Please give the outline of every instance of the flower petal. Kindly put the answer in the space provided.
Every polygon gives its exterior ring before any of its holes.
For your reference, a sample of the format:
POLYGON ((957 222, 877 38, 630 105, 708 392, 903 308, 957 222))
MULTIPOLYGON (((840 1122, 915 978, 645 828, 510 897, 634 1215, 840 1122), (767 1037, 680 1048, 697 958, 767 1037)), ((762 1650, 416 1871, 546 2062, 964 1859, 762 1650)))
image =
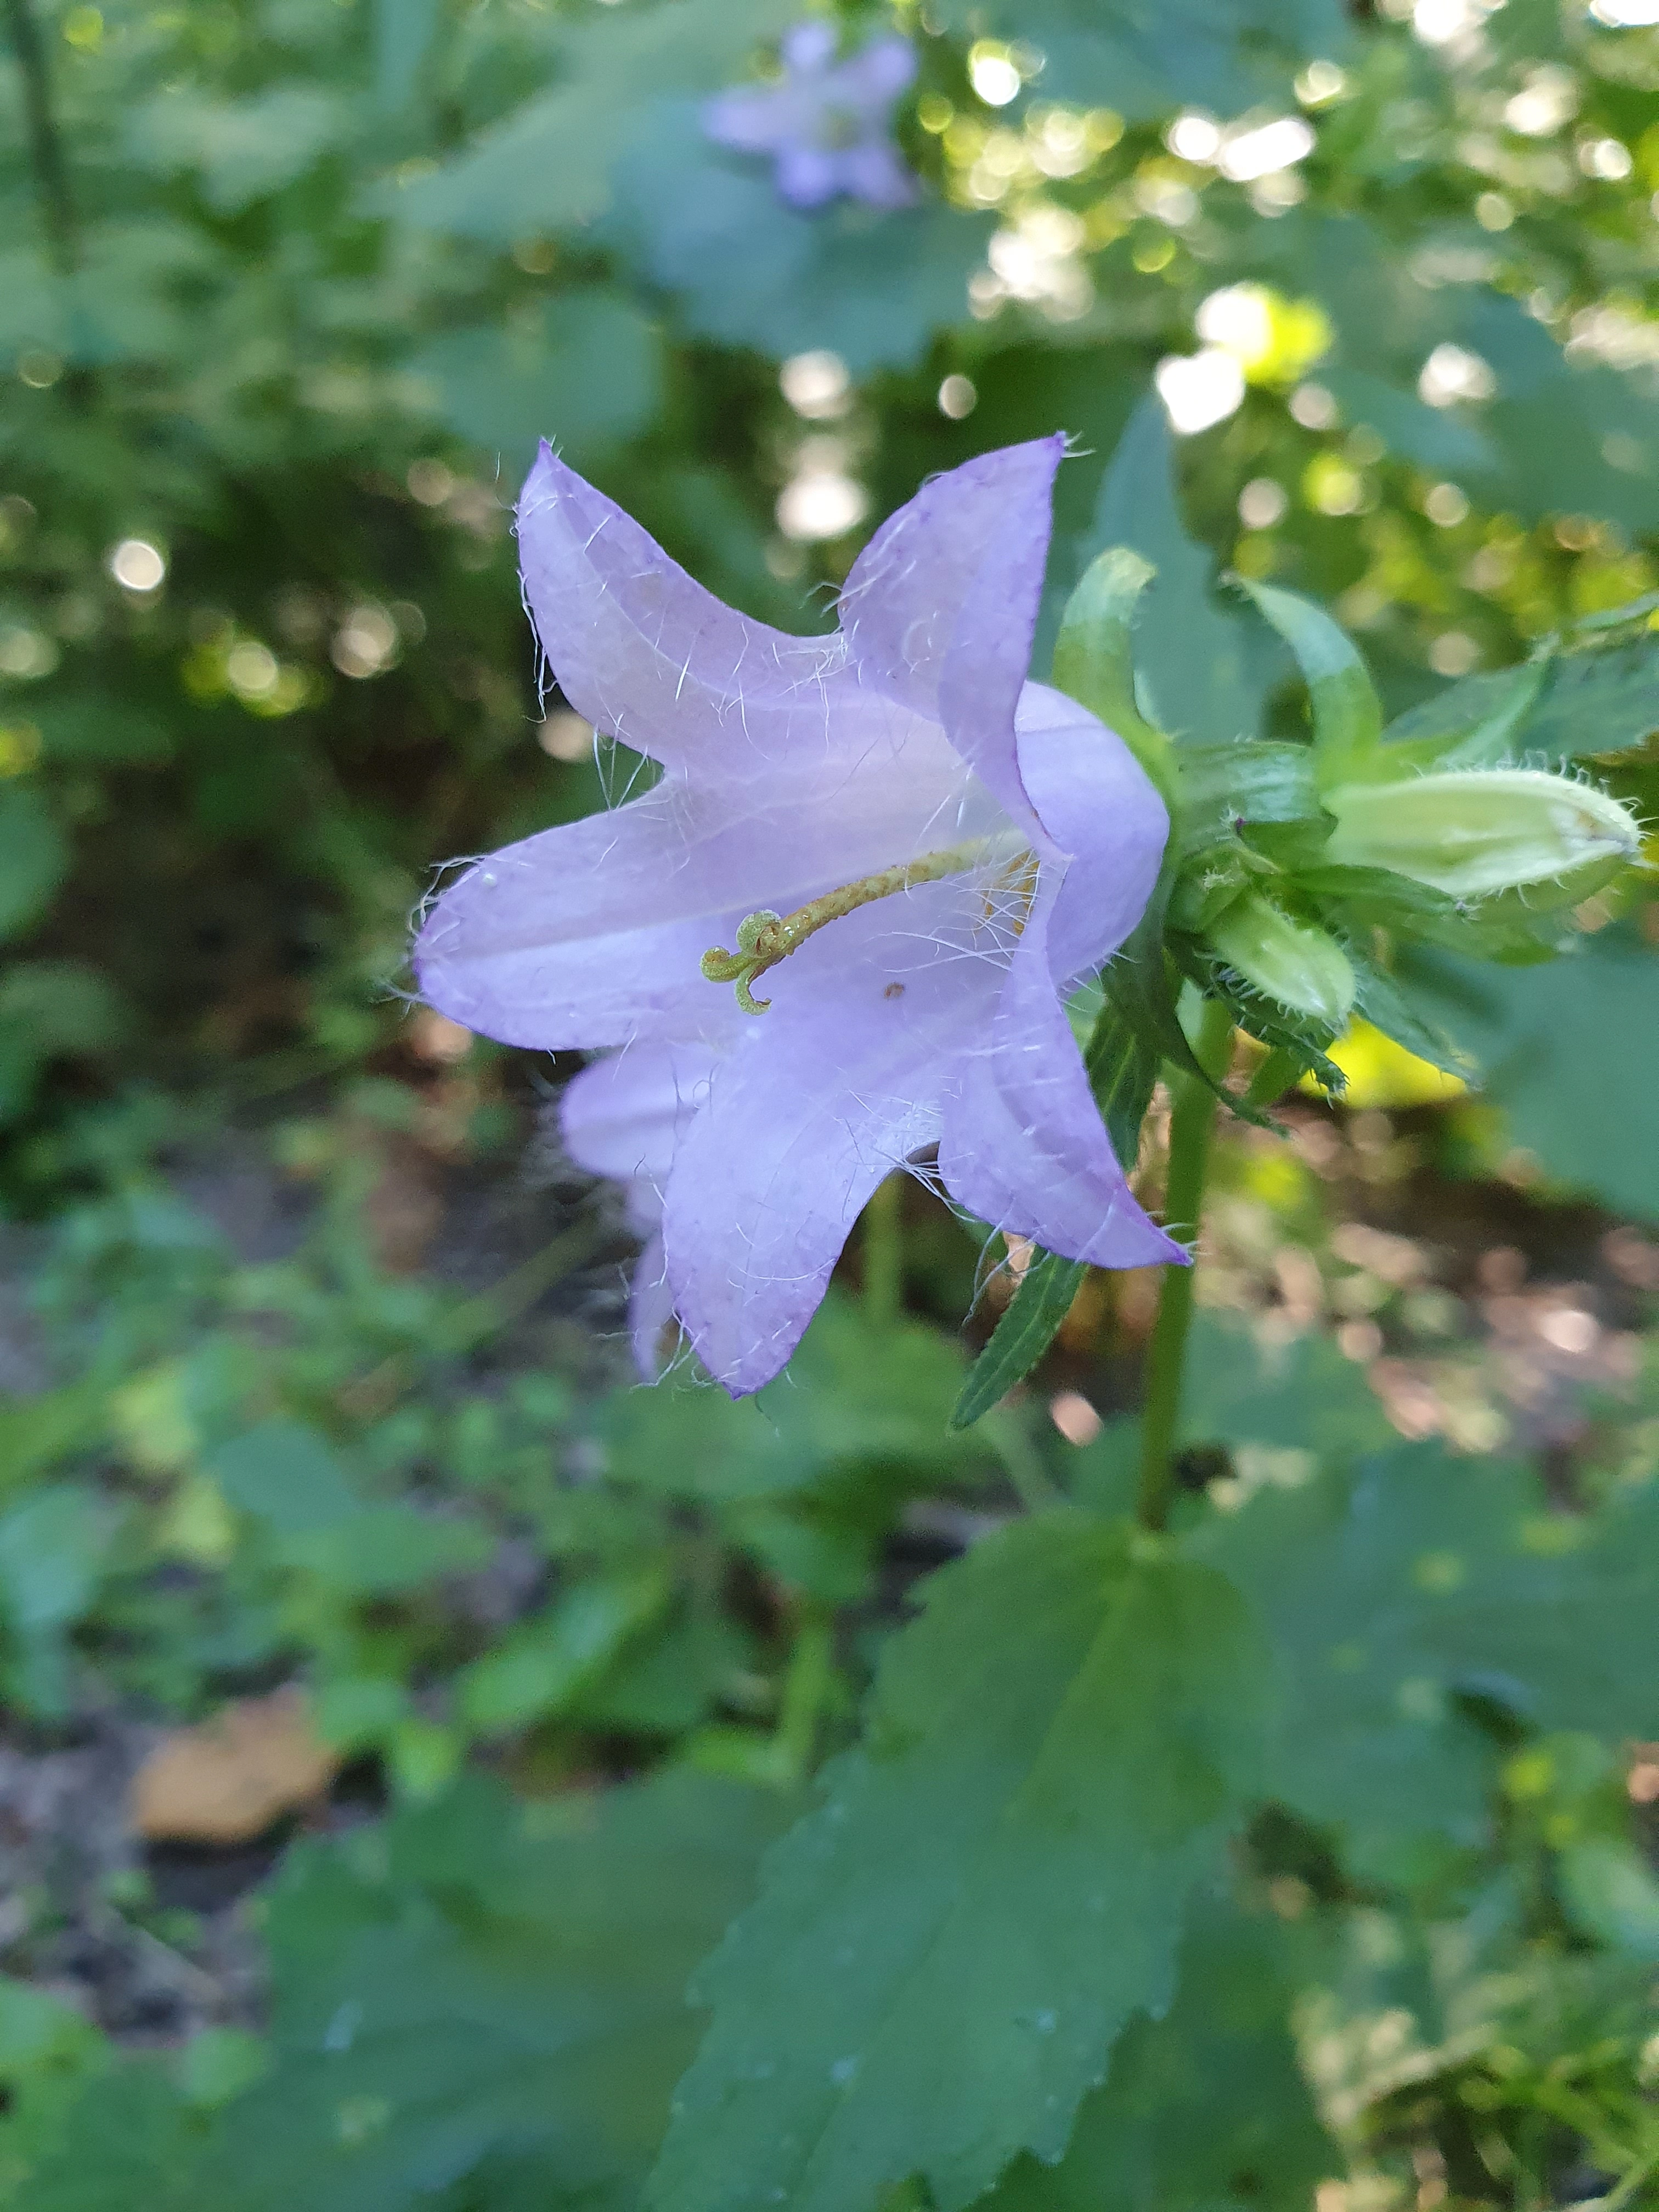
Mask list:
POLYGON ((879 112, 910 88, 917 75, 919 64, 915 50, 907 39, 895 35, 873 37, 837 70, 837 90, 857 104, 879 112))
POLYGON ((520 498, 518 522, 524 589, 543 649, 564 695, 598 728, 667 765, 752 778, 779 757, 832 750, 830 678, 846 658, 838 637, 791 637, 727 608, 684 573, 632 519, 561 462, 544 442, 520 498))
POLYGON ((738 151, 754 153, 775 150, 791 134, 795 124, 787 105, 773 90, 744 88, 724 92, 707 102, 702 110, 703 131, 714 143, 738 151))
POLYGON ((732 1003, 729 988, 707 982, 698 963, 709 946, 732 944, 738 920, 760 907, 785 912, 823 891, 978 830, 974 785, 939 731, 880 696, 848 690, 837 706, 834 757, 811 750, 774 769, 761 785, 698 782, 672 775, 624 806, 537 834, 484 859, 447 889, 424 920, 414 955, 422 997, 456 1021, 501 1042, 544 1049, 620 1045, 647 1030, 695 1035, 721 1026, 732 1003))
POLYGON ((665 1241, 674 1304, 706 1369, 735 1396, 759 1389, 783 1367, 822 1297, 836 1261, 861 1208, 886 1175, 939 1135, 941 1098, 963 1048, 988 1017, 1001 981, 998 963, 962 957, 936 938, 960 894, 947 882, 904 894, 904 927, 896 927, 894 900, 862 910, 807 942, 786 964, 791 984, 715 1072, 708 1099, 678 1147, 665 1198, 665 1241))
POLYGON ((668 1284, 662 1237, 657 1232, 647 1238, 636 1262, 629 1287, 629 1334, 635 1364, 643 1382, 655 1382, 664 1371, 663 1340, 670 1323, 676 1320, 672 1293, 668 1284))
POLYGON ((1059 885, 1052 880, 1038 890, 987 1034, 964 1060, 958 1091, 946 1108, 939 1153, 941 1179, 957 1202, 1000 1229, 1015 1232, 1064 1257, 1114 1268, 1188 1260, 1188 1253, 1150 1220, 1133 1197, 1114 1155, 1050 970, 1048 938, 1059 885))
POLYGON ((1167 809, 1155 787, 1124 741, 1082 706, 1045 684, 1027 684, 1016 717, 1021 776, 1046 833, 1068 860, 1047 930, 1053 978, 1061 988, 1115 952, 1137 924, 1155 885, 1169 829, 1167 809))
MULTIPOLYGON (((591 1173, 660 1192, 667 1179, 677 1140, 704 1100, 719 1054, 715 1046, 700 1042, 650 1039, 595 1060, 571 1080, 560 1102, 560 1126, 566 1148, 574 1161, 591 1173)), ((647 1226, 653 1225, 660 1206, 643 1218, 647 1226)))
POLYGON ((1014 820, 1030 827, 1034 818, 1018 772, 1013 715, 1028 668, 1051 527, 1051 489, 1065 440, 1058 435, 985 454, 929 483, 878 531, 854 566, 841 599, 842 623, 858 677, 942 722, 952 744, 1014 820))

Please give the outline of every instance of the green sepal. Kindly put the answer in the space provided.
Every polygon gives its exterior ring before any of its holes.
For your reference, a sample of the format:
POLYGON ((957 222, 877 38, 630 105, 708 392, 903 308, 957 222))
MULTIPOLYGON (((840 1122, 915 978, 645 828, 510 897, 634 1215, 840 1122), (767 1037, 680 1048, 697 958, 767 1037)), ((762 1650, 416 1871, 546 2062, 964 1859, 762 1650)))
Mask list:
POLYGON ((1046 1251, 1033 1256, 1009 1304, 968 1376, 949 1421, 952 1431, 969 1428, 1012 1390, 1043 1357, 1065 1320, 1088 1271, 1086 1264, 1066 1260, 1046 1251))
POLYGON ((1134 615, 1141 595, 1156 574, 1152 565, 1126 546, 1109 546, 1091 562, 1066 603, 1054 653, 1052 679, 1055 687, 1088 708, 1125 739, 1175 814, 1176 803, 1174 748, 1170 738, 1145 718, 1138 703, 1134 682, 1132 635, 1134 615))
POLYGON ((1229 744, 1182 750, 1178 760, 1179 841, 1182 854, 1190 855, 1234 838, 1245 826, 1261 823, 1320 823, 1322 819, 1310 748, 1300 744, 1245 740, 1229 744))
POLYGON ((1377 750, 1383 726, 1382 703, 1362 656, 1340 627, 1312 601, 1281 589, 1241 578, 1236 580, 1290 647, 1309 689, 1314 732, 1314 769, 1320 787, 1355 778, 1377 750))

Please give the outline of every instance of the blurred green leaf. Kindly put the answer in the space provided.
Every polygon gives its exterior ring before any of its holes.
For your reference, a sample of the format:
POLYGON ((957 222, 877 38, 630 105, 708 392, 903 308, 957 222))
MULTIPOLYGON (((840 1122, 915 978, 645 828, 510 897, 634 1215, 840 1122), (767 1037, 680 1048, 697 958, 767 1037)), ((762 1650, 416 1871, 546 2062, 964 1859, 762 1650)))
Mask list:
POLYGON ((430 1809, 399 1814, 384 1831, 298 1855, 272 1897, 269 1929, 276 1988, 273 2071, 227 2114, 233 2125, 214 2171, 253 2212, 302 2203, 321 2212, 412 2212, 473 2176, 471 2203, 630 2206, 665 2118, 671 2087, 694 2047, 696 2025, 681 1995, 690 1966, 747 1896, 758 1850, 780 1824, 779 1799, 673 1772, 646 1783, 526 1809, 482 1776, 469 1777, 430 1809))
POLYGON ((654 4, 588 15, 562 29, 556 42, 557 80, 433 173, 373 189, 367 204, 398 220, 507 246, 518 240, 588 222, 610 204, 612 177, 620 157, 643 158, 636 131, 641 110, 655 94, 714 90, 742 73, 754 47, 782 30, 796 13, 792 0, 654 0, 654 4))
POLYGON ((969 276, 983 261, 989 221, 933 202, 909 210, 883 211, 846 202, 807 215, 788 206, 780 196, 767 164, 723 155, 706 140, 696 105, 665 101, 641 122, 618 171, 617 207, 611 228, 653 281, 675 295, 689 327, 717 342, 781 356, 823 348, 838 354, 855 377, 918 362, 934 332, 967 319, 969 276))
POLYGON ((1194 1554, 1225 1572, 1252 1598, 1278 1650, 1289 1688, 1269 1771, 1269 1793, 1310 1820, 1337 1827, 1357 1873, 1389 1880, 1407 1874, 1434 1838, 1471 1847, 1486 1838, 1496 1747, 1464 1714, 1459 1695, 1489 1698, 1534 1725, 1640 1737, 1659 1725, 1659 1634, 1642 1594, 1659 1565, 1659 1489, 1650 1486, 1584 1519, 1551 1513, 1534 1479, 1515 1467, 1423 1447, 1399 1449, 1356 1462, 1259 1467, 1253 1495, 1193 1538, 1194 1554))
POLYGON ((38 920, 67 872, 70 852, 46 795, 33 783, 11 782, 0 787, 0 937, 16 935, 38 920))
POLYGON ((642 431, 661 404, 658 337, 641 311, 619 291, 593 288, 559 295, 505 322, 453 331, 428 343, 411 357, 409 368, 436 386, 441 418, 455 434, 501 456, 514 480, 528 468, 544 436, 572 462, 581 463, 642 431))
POLYGON ((1510 968, 1437 955, 1421 959, 1418 984, 1430 1006, 1484 1072, 1483 1095, 1504 1109, 1511 1141, 1531 1151, 1549 1178, 1590 1193, 1613 1210, 1659 1218, 1659 1036, 1650 1016, 1659 959, 1634 931, 1615 927, 1579 941, 1569 956, 1544 964, 1510 968))

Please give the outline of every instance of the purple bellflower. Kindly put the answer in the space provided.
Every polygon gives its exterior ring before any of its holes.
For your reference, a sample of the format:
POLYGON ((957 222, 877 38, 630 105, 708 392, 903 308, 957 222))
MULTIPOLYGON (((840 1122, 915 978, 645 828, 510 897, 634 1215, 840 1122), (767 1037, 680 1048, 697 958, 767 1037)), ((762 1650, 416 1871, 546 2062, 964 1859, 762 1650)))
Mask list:
POLYGON ((848 577, 836 634, 796 638, 724 607, 672 562, 633 520, 543 447, 517 508, 525 596, 563 695, 595 725, 660 764, 659 781, 615 809, 540 833, 471 866, 429 910, 415 952, 423 996, 456 1021, 506 1043, 609 1050, 566 1094, 566 1139, 579 1161, 628 1182, 635 1224, 653 1239, 635 1285, 635 1339, 647 1369, 663 1322, 676 1314, 708 1370, 735 1396, 757 1389, 783 1367, 819 1302, 852 1224, 886 1175, 937 1151, 939 1180, 963 1208, 1062 1255, 1117 1268, 1187 1258, 1137 1205, 1108 1141, 1064 1008, 1066 990, 1122 944, 1151 895, 1169 829, 1163 801, 1123 742, 1078 703, 1026 677, 1048 543, 1059 436, 986 454, 930 483, 874 535, 848 577))
POLYGON ((836 60, 836 28, 825 20, 811 20, 794 26, 781 40, 782 78, 774 85, 726 91, 704 107, 704 127, 709 137, 727 149, 773 156, 777 189, 786 201, 801 210, 817 209, 842 194, 884 209, 909 205, 918 197, 915 181, 890 137, 892 108, 915 79, 918 62, 908 40, 894 35, 877 36, 846 61, 836 60))

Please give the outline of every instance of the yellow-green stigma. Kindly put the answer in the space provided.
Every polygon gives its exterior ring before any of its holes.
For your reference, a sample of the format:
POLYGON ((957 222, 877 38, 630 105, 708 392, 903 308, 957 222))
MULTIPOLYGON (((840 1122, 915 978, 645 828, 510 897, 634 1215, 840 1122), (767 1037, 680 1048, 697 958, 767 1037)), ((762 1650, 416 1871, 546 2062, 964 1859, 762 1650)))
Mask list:
POLYGON ((818 896, 783 916, 770 909, 757 909, 738 923, 735 953, 722 947, 711 948, 701 957, 701 972, 708 981, 734 983, 738 1005, 746 1014, 762 1015, 773 1002, 753 997, 751 985, 818 930, 867 903, 975 866, 988 854, 993 841, 984 837, 881 870, 818 896))

